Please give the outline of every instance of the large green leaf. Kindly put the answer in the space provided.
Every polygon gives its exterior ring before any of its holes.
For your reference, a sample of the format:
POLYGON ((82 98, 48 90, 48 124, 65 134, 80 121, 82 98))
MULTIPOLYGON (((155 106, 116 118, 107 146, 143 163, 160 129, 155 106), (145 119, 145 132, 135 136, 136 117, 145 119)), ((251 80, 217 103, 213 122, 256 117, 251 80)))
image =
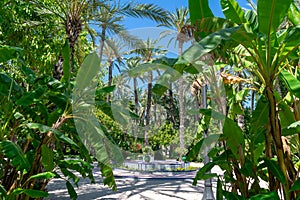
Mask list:
MULTIPOLYGON (((255 109, 253 113, 252 114, 250 130, 251 135, 252 135, 255 137, 261 137, 262 135, 257 133, 261 133, 263 131, 261 130, 266 130, 268 122, 269 112, 269 105, 265 97, 263 95, 258 101, 255 109)), ((258 139, 257 142, 258 144, 260 141, 263 142, 263 140, 259 140, 259 138, 256 139, 258 139)), ((255 140, 251 142, 255 142, 256 144, 255 140)))
POLYGON ((43 197, 44 198, 49 196, 48 192, 41 191, 37 190, 29 189, 24 189, 18 188, 14 190, 13 193, 14 195, 18 195, 23 193, 29 196, 30 197, 35 198, 39 198, 43 197))
POLYGON ((38 88, 23 95, 20 99, 16 101, 16 104, 19 105, 27 106, 34 103, 38 99, 45 93, 46 89, 45 87, 38 87, 38 88))
POLYGON ((227 19, 237 24, 241 24, 246 22, 246 20, 244 16, 245 14, 241 7, 239 5, 235 0, 221 0, 221 2, 222 10, 226 18, 227 19))
POLYGON ((38 129, 41 133, 45 133, 51 131, 53 132, 56 138, 67 143, 76 147, 77 147, 77 144, 71 139, 61 132, 48 126, 42 124, 36 123, 28 123, 27 126, 28 128, 33 129, 38 129))
POLYGON ((286 47, 291 47, 290 50, 292 50, 297 49, 297 48, 300 44, 300 23, 299 25, 294 27, 289 31, 284 40, 284 41, 286 45, 286 47))
POLYGON ((246 30, 249 30, 249 32, 257 33, 258 29, 258 21, 256 12, 253 10, 247 10, 245 13, 245 17, 248 22, 248 24, 249 25, 245 26, 251 28, 246 30))
POLYGON ((115 191, 117 190, 117 186, 115 182, 115 180, 112 169, 111 167, 101 162, 100 164, 99 162, 99 166, 103 177, 103 183, 111 188, 113 188, 111 189, 115 191))
POLYGON ((150 71, 154 71, 159 69, 163 70, 167 70, 169 67, 170 69, 170 67, 164 64, 158 63, 144 63, 142 64, 141 64, 134 68, 128 71, 129 76, 132 77, 136 77, 141 76, 145 73, 150 71))
POLYGON ((105 134, 105 128, 99 124, 98 120, 92 113, 87 110, 80 113, 75 114, 82 119, 75 120, 76 127, 78 134, 82 140, 85 140, 87 146, 92 146, 94 150, 94 154, 100 166, 100 167, 104 181, 104 184, 110 186, 114 191, 116 188, 116 184, 113 175, 112 170, 110 166, 112 162, 116 162, 118 164, 122 163, 123 159, 122 154, 118 146, 111 140, 109 135, 105 134), (87 115, 83 112, 88 112, 89 114, 87 115))
POLYGON ((200 152, 201 147, 203 143, 204 139, 203 139, 199 141, 192 147, 192 148, 188 153, 187 157, 187 161, 191 161, 195 159, 198 155, 200 152))
POLYGON ((52 150, 50 150, 50 148, 45 145, 42 145, 42 153, 41 151, 42 157, 42 164, 47 171, 51 171, 53 170, 55 166, 54 165, 54 154, 52 150))
POLYGON ((203 38, 211 33, 212 32, 208 32, 210 29, 202 23, 205 18, 207 18, 206 22, 210 22, 209 23, 205 23, 206 25, 209 24, 214 24, 212 20, 210 19, 214 18, 214 16, 209 6, 209 1, 207 0, 188 0, 189 4, 190 18, 193 25, 194 23, 197 27, 196 32, 195 30, 194 37, 197 39, 195 40, 199 40, 199 38, 203 38))
POLYGON ((51 172, 44 172, 42 173, 41 173, 31 176, 30 179, 48 179, 52 178, 56 176, 57 175, 51 172))
POLYGON ((69 83, 71 74, 70 57, 70 47, 68 41, 66 41, 63 47, 62 53, 63 61, 63 73, 62 82, 64 82, 69 83))
POLYGON ((216 200, 223 200, 223 193, 221 180, 218 178, 217 187, 216 196, 216 200))
MULTIPOLYGON (((193 181, 193 185, 196 185, 198 180, 204 180, 212 177, 207 177, 206 174, 207 176, 207 172, 208 172, 217 164, 214 162, 209 162, 200 169, 198 170, 196 175, 193 181)), ((214 174, 212 175, 215 177, 218 175, 214 174)))
POLYGON ((295 121, 294 117, 294 113, 291 111, 290 106, 285 103, 287 102, 281 101, 278 105, 279 110, 279 114, 280 122, 282 128, 286 128, 295 121))
POLYGON ((18 170, 27 170, 27 172, 30 168, 30 166, 29 162, 22 151, 22 149, 16 144, 10 141, 1 141, 0 144, 0 148, 4 154, 8 159, 11 159, 11 164, 14 166, 18 168, 18 170))
POLYGON ((101 93, 103 94, 107 94, 113 92, 116 86, 114 85, 110 86, 104 87, 103 88, 97 89, 96 94, 97 95, 101 93))
POLYGON ((264 163, 262 164, 265 164, 276 178, 283 184, 287 183, 286 182, 286 180, 284 174, 280 168, 276 161, 267 159, 264 159, 264 163))
POLYGON ((271 34, 271 33, 276 32, 277 29, 284 19, 287 14, 289 8, 292 1, 293 0, 258 0, 257 3, 258 17, 259 27, 259 31, 263 33, 268 36, 272 35, 271 34))
POLYGON ((294 26, 296 26, 300 24, 300 13, 297 7, 294 2, 290 5, 289 13, 288 11, 288 16, 289 20, 293 23, 294 26))
POLYGON ((258 194, 248 199, 250 200, 280 200, 280 199, 277 192, 271 192, 263 194, 258 194))
POLYGON ((237 123, 228 118, 226 118, 225 121, 223 128, 223 136, 226 140, 227 144, 237 159, 239 158, 239 150, 240 148, 244 149, 245 143, 245 142, 242 130, 241 129, 237 124, 237 123))
POLYGON ((201 38, 203 38, 208 35, 212 33, 220 30, 227 27, 231 27, 232 26, 231 22, 223 18, 213 17, 205 17, 207 18, 202 18, 201 20, 197 22, 198 27, 197 28, 197 33, 201 35, 201 38))
POLYGON ((21 54, 22 50, 21 48, 9 46, 4 45, 0 45, 0 63, 3 62, 5 62, 18 57, 21 54))
POLYGON ((207 36, 198 42, 193 45, 184 52, 182 57, 187 61, 190 63, 195 63, 196 59, 197 60, 206 54, 212 51, 220 45, 222 41, 232 41, 232 40, 231 36, 241 28, 242 27, 233 27, 235 28, 230 28, 222 29, 207 36))
POLYGON ((294 183, 290 189, 290 191, 293 191, 300 190, 300 178, 298 178, 294 183))
POLYGON ((70 199, 75 200, 77 199, 77 194, 72 184, 68 181, 67 180, 66 185, 67 189, 70 196, 70 199))
POLYGON ((297 122, 294 122, 286 127, 285 126, 282 130, 282 135, 285 136, 293 135, 298 134, 300 133, 300 121, 295 121, 297 122))
POLYGON ((90 86, 92 81, 99 72, 100 68, 100 60, 97 54, 95 53, 91 53, 85 58, 78 72, 78 74, 76 78, 76 87, 81 91, 83 91, 84 88, 88 88, 90 86))
POLYGON ((188 1, 190 14, 191 22, 194 23, 199 20, 208 17, 214 17, 214 16, 209 6, 209 1, 207 0, 190 0, 188 1))
POLYGON ((14 92, 15 93, 17 98, 21 98, 18 96, 21 96, 23 93, 24 92, 22 87, 19 86, 8 74, 4 73, 0 73, 0 83, 1 85, 0 90, 0 94, 5 96, 9 96, 10 92, 14 92))
POLYGON ((297 97, 300 98, 300 81, 297 79, 291 74, 287 71, 286 70, 282 70, 282 71, 279 77, 281 81, 283 81, 285 84, 288 90, 292 93, 297 97))

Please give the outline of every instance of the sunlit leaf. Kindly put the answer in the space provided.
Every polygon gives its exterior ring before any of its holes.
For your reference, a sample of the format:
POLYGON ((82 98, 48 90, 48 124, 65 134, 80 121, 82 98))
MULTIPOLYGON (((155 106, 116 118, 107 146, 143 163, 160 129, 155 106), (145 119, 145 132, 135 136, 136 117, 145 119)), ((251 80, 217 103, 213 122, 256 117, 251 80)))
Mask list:
POLYGON ((238 1, 232 0, 221 0, 221 2, 222 10, 226 18, 234 22, 234 23, 241 24, 246 22, 244 15, 245 15, 244 11, 242 9, 237 2, 238 1))
POLYGON ((290 0, 271 0, 267 1, 261 0, 257 2, 257 7, 259 26, 259 30, 263 33, 268 36, 273 32, 275 32, 284 19, 286 15, 292 1, 290 0))
POLYGON ((277 192, 271 192, 263 194, 258 194, 248 199, 250 200, 280 200, 280 199, 277 192))
POLYGON ((57 175, 51 172, 44 172, 42 173, 41 173, 31 176, 30 179, 48 179, 52 178, 56 176, 57 175))
POLYGON ((7 158, 11 159, 11 164, 14 166, 18 168, 18 170, 24 170, 24 169, 28 171, 30 169, 30 165, 21 148, 16 144, 10 141, 1 141, 0 144, 0 148, 1 150, 7 158))

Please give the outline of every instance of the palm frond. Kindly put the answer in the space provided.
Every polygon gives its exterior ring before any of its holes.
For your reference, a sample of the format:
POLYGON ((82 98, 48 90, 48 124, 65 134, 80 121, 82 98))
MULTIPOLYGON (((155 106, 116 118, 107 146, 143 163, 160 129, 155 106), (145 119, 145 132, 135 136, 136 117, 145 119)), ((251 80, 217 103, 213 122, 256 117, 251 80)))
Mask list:
POLYGON ((168 24, 170 20, 169 17, 168 11, 167 11, 160 7, 156 5, 152 4, 134 4, 132 7, 132 4, 127 4, 123 6, 124 7, 117 12, 119 12, 124 15, 133 17, 142 18, 148 18, 155 21, 156 22, 166 24, 168 24))

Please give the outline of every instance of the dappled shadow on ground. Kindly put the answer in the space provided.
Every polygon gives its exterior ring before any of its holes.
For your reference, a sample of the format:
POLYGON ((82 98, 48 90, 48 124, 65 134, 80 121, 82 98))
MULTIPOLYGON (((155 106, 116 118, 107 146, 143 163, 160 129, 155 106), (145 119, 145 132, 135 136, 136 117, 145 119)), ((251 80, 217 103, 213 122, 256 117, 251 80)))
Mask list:
MULTIPOLYGON (((104 187, 100 177, 96 177, 97 183, 95 184, 90 184, 87 180, 83 179, 80 184, 76 191, 78 195, 78 200, 86 200, 99 199, 103 200, 130 199, 132 200, 137 199, 154 200, 158 199, 165 200, 188 200, 198 199, 202 198, 203 186, 202 182, 197 186, 192 186, 192 179, 144 179, 122 178, 117 178, 116 181, 118 186, 118 190, 114 192, 110 188, 104 187)), ((46 199, 51 200, 58 199, 63 200, 70 199, 67 190, 63 181, 54 180, 49 183, 48 189, 50 194, 50 196, 46 199)))

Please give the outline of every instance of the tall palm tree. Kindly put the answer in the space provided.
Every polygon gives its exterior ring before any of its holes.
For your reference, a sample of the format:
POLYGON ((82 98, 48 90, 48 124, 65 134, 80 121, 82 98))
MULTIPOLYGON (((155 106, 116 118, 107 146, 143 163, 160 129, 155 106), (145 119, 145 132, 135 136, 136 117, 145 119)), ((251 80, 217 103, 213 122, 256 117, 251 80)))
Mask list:
MULTIPOLYGON (((159 56, 163 55, 166 51, 157 46, 158 40, 152 41, 152 40, 148 38, 147 40, 143 42, 141 48, 135 49, 131 51, 130 52, 130 53, 135 54, 142 56, 142 63, 151 63, 158 56, 159 56)), ((152 99, 152 92, 153 74, 151 69, 147 72, 148 77, 147 96, 146 110, 145 125, 145 131, 144 135, 145 143, 146 146, 149 145, 148 136, 150 120, 150 116, 152 99)))
MULTIPOLYGON (((139 99, 137 87, 137 77, 133 77, 133 81, 134 99, 134 111, 138 116, 139 100, 139 99)), ((126 60, 126 62, 127 66, 129 70, 134 68, 138 66, 140 63, 141 59, 138 57, 132 57, 126 60)), ((138 119, 135 119, 134 122, 135 122, 134 129, 134 134, 135 142, 137 139, 137 133, 138 119)))
MULTIPOLYGON (((42 2, 37 0, 34 0, 33 3, 35 4, 41 15, 54 15, 59 17, 60 22, 63 26, 62 27, 65 31, 66 37, 69 44, 70 50, 70 61, 71 67, 74 60, 75 46, 78 40, 78 38, 84 27, 85 26, 90 30, 88 26, 88 22, 92 17, 91 15, 93 10, 98 7, 102 7, 104 5, 104 1, 96 0, 76 0, 72 1, 68 0, 55 0, 46 2, 42 2)), ((63 60, 61 55, 54 69, 54 75, 58 78, 62 77, 62 66, 63 60)))
MULTIPOLYGON (((106 62, 108 66, 108 87, 112 86, 113 78, 113 70, 114 66, 118 67, 119 69, 119 65, 123 65, 124 64, 122 58, 125 52, 124 50, 125 44, 118 40, 113 38, 108 38, 110 39, 107 39, 103 49, 103 54, 106 58, 106 62)), ((110 94, 107 94, 107 96, 106 101, 109 102, 110 100, 110 94)))
MULTIPOLYGON (((169 28, 171 30, 165 31, 162 34, 163 38, 164 37, 175 33, 176 35, 175 45, 178 41, 178 55, 181 56, 183 51, 183 47, 184 43, 190 40, 191 40, 192 36, 191 26, 190 25, 189 12, 187 8, 181 7, 182 8, 177 8, 174 13, 170 13, 169 19, 171 20, 167 23, 163 23, 159 25, 162 26, 169 28)), ((184 149, 184 96, 183 79, 181 76, 179 79, 179 122, 180 144, 180 148, 184 149)), ((172 94, 172 82, 170 85, 170 98, 173 99, 172 94)), ((172 111, 173 110, 173 106, 172 105, 171 110, 172 111)), ((170 41, 174 39, 172 37, 170 41)))
POLYGON ((155 5, 151 4, 142 4, 131 2, 126 4, 122 4, 114 2, 110 4, 108 3, 104 6, 100 7, 94 12, 96 16, 94 20, 97 25, 101 28, 100 39, 100 43, 99 50, 100 60, 102 60, 104 44, 107 36, 107 33, 112 34, 117 34, 125 41, 130 45, 134 45, 138 40, 134 37, 129 35, 126 31, 125 27, 121 24, 126 16, 141 18, 148 18, 155 21, 159 23, 167 23, 168 19, 168 12, 161 8, 155 5))

